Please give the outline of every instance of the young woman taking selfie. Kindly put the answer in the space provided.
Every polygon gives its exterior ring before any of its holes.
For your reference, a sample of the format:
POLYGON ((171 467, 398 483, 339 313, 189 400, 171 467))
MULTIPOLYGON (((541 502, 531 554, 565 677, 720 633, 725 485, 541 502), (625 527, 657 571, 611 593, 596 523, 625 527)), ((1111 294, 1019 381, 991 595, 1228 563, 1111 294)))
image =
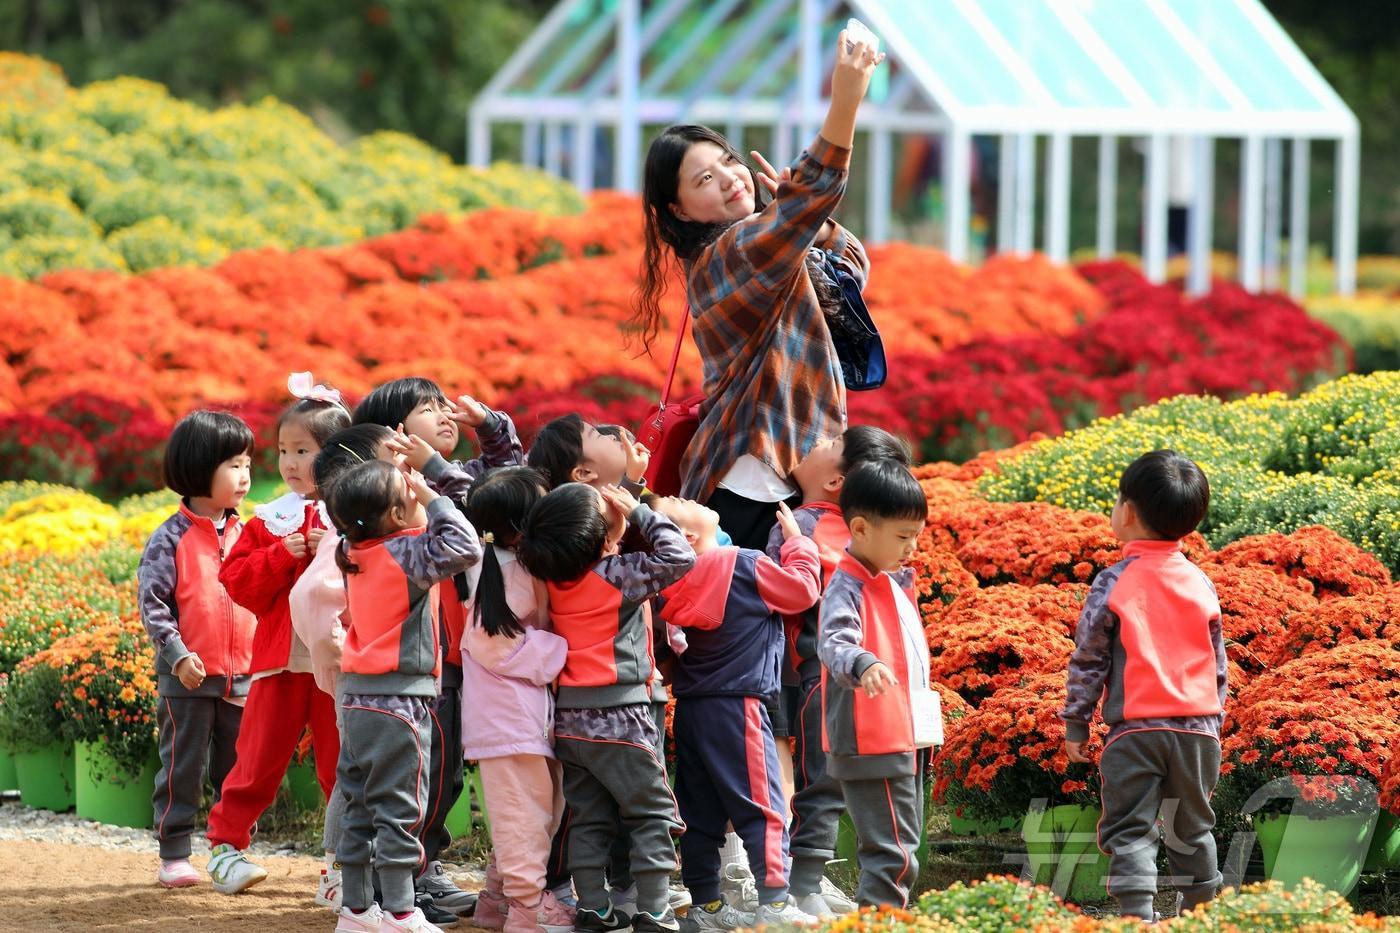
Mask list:
POLYGON ((776 519, 776 503, 798 495, 788 474, 819 441, 843 431, 846 425, 846 389, 826 318, 839 307, 839 297, 821 268, 822 249, 863 285, 869 267, 864 248, 854 236, 830 219, 846 188, 857 113, 873 72, 884 58, 871 38, 840 33, 829 108, 820 133, 791 167, 778 172, 757 151, 752 153, 760 171, 752 170, 725 137, 706 127, 684 125, 668 128, 651 143, 644 171, 645 248, 643 285, 633 322, 648 346, 660 325, 660 300, 671 263, 677 263, 684 275, 694 336, 703 360, 704 403, 698 428, 681 465, 682 495, 705 503, 719 513, 721 525, 737 545, 763 550, 776 519))

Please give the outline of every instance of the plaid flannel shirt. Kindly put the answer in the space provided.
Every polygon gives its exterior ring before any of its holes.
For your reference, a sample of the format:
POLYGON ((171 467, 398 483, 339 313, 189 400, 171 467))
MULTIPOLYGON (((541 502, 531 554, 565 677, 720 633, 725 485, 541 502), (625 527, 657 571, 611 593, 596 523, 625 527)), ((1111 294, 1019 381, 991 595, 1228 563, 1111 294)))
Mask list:
POLYGON ((869 264, 859 240, 834 223, 822 233, 846 188, 851 150, 833 145, 819 136, 793 167, 793 178, 781 184, 773 201, 764 210, 733 225, 704 250, 687 269, 687 285, 694 335, 703 363, 704 404, 698 429, 682 464, 682 496, 704 502, 741 455, 751 454, 785 477, 817 442, 846 428, 846 395, 838 358, 805 261, 814 245, 832 250, 863 286, 869 264))

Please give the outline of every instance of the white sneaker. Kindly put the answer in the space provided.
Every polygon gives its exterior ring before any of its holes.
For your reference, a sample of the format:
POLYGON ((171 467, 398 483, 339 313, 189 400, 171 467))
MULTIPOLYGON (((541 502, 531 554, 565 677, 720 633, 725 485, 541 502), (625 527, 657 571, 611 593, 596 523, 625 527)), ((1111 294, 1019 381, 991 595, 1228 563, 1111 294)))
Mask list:
POLYGON ((207 869, 216 891, 226 894, 235 894, 250 888, 266 879, 268 871, 248 860, 244 852, 236 849, 230 844, 225 843, 214 847, 207 869))
POLYGON ((754 913, 760 904, 757 885, 749 867, 741 863, 732 863, 723 867, 720 885, 722 898, 742 913, 754 913))
POLYGON ((325 907, 338 912, 342 906, 342 877, 340 869, 321 869, 317 893, 314 900, 317 905, 325 907))
POLYGON ((790 900, 785 900, 774 904, 761 905, 756 916, 756 925, 761 926, 808 926, 819 925, 820 919, 802 910, 790 900))
POLYGON ((179 888, 197 885, 200 881, 200 877, 197 871, 190 862, 188 858, 169 860, 161 860, 158 870, 157 880, 160 885, 166 888, 179 888))
POLYGON ((439 860, 430 861, 426 870, 415 882, 415 889, 420 893, 428 893, 432 897, 434 906, 451 913, 461 916, 473 910, 477 902, 477 894, 461 890, 448 875, 439 860))
POLYGON ((391 912, 382 912, 380 924, 378 930, 384 933, 391 931, 406 933, 443 933, 442 929, 427 920, 421 909, 415 907, 412 913, 402 920, 395 918, 391 912))
POLYGON ((668 904, 672 910, 677 911, 685 910, 689 908, 693 905, 693 899, 691 894, 686 888, 678 886, 669 887, 668 898, 668 904))
POLYGON ((858 905, 827 877, 823 876, 821 880, 819 892, 831 910, 838 915, 850 914, 858 909, 858 905))
POLYGON ((825 899, 821 893, 812 893, 797 899, 797 905, 798 909, 820 920, 834 919, 838 916, 825 899))
POLYGON ((741 911, 724 901, 716 912, 712 912, 701 906, 688 911, 687 919, 693 921, 699 930, 708 931, 730 931, 753 927, 755 923, 755 914, 741 911))
POLYGON ((360 915, 347 908, 342 907, 338 912, 338 922, 334 933, 377 933, 381 929, 382 911, 379 905, 372 903, 369 909, 360 915))
POLYGON ((635 915, 638 911, 638 887, 634 883, 626 888, 614 889, 610 891, 611 900, 614 907, 629 916, 635 915))

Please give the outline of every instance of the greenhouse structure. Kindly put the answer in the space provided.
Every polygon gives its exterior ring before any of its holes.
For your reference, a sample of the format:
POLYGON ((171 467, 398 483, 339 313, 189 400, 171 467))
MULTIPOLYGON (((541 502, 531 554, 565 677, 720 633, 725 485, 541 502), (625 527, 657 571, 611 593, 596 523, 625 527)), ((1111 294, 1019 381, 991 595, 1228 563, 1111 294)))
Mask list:
POLYGON ((468 160, 480 166, 492 160, 492 127, 520 126, 523 162, 569 177, 585 191, 599 184, 637 192, 647 133, 678 121, 712 124, 743 149, 745 132, 760 127, 771 134, 774 163, 787 163, 820 126, 837 30, 853 15, 879 35, 890 59, 861 114, 861 153, 867 194, 863 233, 871 243, 889 239, 893 142, 897 134, 939 139, 944 249, 957 261, 968 257, 974 139, 990 138, 996 154, 995 249, 1044 252, 1059 262, 1069 258, 1072 139, 1097 139, 1095 251, 1104 256, 1125 248, 1140 252, 1149 278, 1165 279, 1171 208, 1182 209, 1192 291, 1208 288, 1217 192, 1217 142, 1239 144, 1238 251, 1240 281, 1251 290, 1279 286, 1286 265, 1290 290, 1301 295, 1306 275, 1312 154, 1319 149, 1332 162, 1332 254, 1340 293, 1354 290, 1359 191, 1359 129, 1357 119, 1258 0, 562 0, 473 101, 468 114, 468 160), (1126 138, 1141 152, 1141 243, 1116 243, 1120 144, 1126 138))

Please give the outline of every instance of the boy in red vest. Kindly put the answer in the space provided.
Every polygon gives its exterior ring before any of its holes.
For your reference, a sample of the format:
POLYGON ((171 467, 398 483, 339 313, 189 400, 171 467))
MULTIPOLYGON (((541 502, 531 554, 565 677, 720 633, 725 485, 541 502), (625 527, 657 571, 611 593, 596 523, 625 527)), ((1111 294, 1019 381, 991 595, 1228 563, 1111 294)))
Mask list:
MULTIPOLYGON (((827 862, 834 858, 839 816, 844 807, 840 784, 827 771, 822 743, 821 664, 816 654, 820 603, 803 613, 784 617, 787 650, 783 670, 782 713, 793 739, 794 793, 792 801, 790 891, 802 911, 823 919, 852 912, 857 905, 823 876, 827 862)), ((802 534, 816 541, 820 558, 822 590, 831 581, 851 538, 838 502, 846 475, 862 463, 889 459, 909 467, 911 454, 903 441, 879 427, 858 424, 817 444, 793 471, 792 478, 802 490, 803 505, 792 514, 802 534)), ((769 540, 767 555, 778 561, 785 540, 781 527, 775 527, 769 540)))
POLYGON ((1222 882, 1211 833, 1216 818, 1209 801, 1220 770, 1220 732, 1227 689, 1226 659, 1217 594, 1207 576, 1183 555, 1181 542, 1207 514, 1210 484, 1197 464, 1169 449, 1142 455, 1124 471, 1112 517, 1112 529, 1123 543, 1124 560, 1098 574, 1087 598, 1076 633, 1076 649, 1069 666, 1067 702, 1060 715, 1066 722, 1066 750, 1071 761, 1087 762, 1082 750, 1094 712, 1102 697, 1102 717, 1111 726, 1101 758, 1103 816, 1098 828, 1098 846, 1111 857, 1108 887, 1124 915, 1153 921, 1158 844, 1164 829, 1178 905, 1193 909, 1213 898, 1222 882), (1168 825, 1157 826, 1160 809, 1168 825))
POLYGON ((820 660, 827 774, 837 779, 859 840, 859 882, 855 898, 860 905, 905 908, 919 867, 915 856, 923 823, 922 775, 927 762, 927 748, 942 741, 938 694, 929 687, 929 652, 911 588, 913 572, 902 566, 912 554, 927 518, 927 503, 920 485, 905 466, 891 459, 861 464, 844 479, 839 503, 852 540, 823 596, 817 649, 820 660))

